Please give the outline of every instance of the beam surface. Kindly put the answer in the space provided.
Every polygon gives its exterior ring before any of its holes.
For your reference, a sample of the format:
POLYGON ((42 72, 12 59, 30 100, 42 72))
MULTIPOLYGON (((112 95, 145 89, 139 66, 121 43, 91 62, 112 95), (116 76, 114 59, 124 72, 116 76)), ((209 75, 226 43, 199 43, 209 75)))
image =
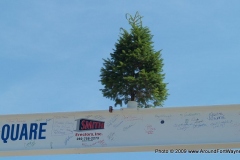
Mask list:
POLYGON ((57 154, 75 154, 84 153, 117 152, 133 152, 162 150, 179 149, 215 149, 240 148, 240 105, 220 105, 216 106, 175 107, 164 108, 146 109, 129 109, 125 108, 118 110, 113 110, 112 114, 108 110, 100 111, 72 112, 58 113, 49 113, 17 115, 0 115, 0 156, 38 155, 57 154))

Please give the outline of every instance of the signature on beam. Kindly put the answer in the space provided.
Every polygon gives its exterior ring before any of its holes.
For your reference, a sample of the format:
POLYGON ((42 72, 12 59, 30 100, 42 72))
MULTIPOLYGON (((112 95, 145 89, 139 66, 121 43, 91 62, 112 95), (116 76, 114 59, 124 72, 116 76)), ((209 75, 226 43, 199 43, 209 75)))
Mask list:
POLYGON ((131 128, 136 124, 134 123, 132 124, 131 124, 127 126, 123 127, 123 131, 126 131, 131 128))
POLYGON ((65 138, 64 144, 67 145, 68 141, 74 136, 69 136, 65 138))
POLYGON ((100 140, 91 144, 83 143, 82 142, 82 146, 89 147, 94 146, 98 144, 100 144, 102 147, 107 146, 107 145, 104 140, 100 140))
POLYGON ((109 140, 113 141, 114 140, 115 132, 112 132, 107 136, 109 140))
POLYGON ((156 129, 151 125, 147 125, 145 128, 145 132, 148 134, 153 134, 156 129))
POLYGON ((123 119, 127 121, 132 121, 141 120, 144 118, 141 116, 130 116, 132 115, 126 116, 124 114, 123 119))
POLYGON ((36 142, 35 141, 31 141, 27 143, 24 143, 24 147, 26 148, 30 148, 35 146, 36 142))

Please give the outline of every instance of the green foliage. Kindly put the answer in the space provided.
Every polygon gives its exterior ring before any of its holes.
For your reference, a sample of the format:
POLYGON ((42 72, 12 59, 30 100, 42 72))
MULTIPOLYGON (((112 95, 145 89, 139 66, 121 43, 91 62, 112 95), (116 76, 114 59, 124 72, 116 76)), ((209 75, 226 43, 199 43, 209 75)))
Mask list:
POLYGON ((162 73, 163 61, 161 57, 161 51, 154 51, 153 47, 152 36, 148 27, 142 27, 142 18, 137 12, 133 18, 130 14, 125 15, 128 21, 131 26, 130 32, 122 28, 120 37, 115 45, 114 53, 110 53, 111 58, 104 59, 103 67, 101 68, 100 81, 104 87, 104 89, 100 89, 105 97, 109 98, 115 101, 115 106, 118 105, 122 106, 123 101, 126 105, 129 100, 138 102, 139 107, 144 107, 146 108, 151 107, 162 106, 164 100, 166 100, 168 95, 166 87, 166 83, 163 82, 165 74, 162 73))

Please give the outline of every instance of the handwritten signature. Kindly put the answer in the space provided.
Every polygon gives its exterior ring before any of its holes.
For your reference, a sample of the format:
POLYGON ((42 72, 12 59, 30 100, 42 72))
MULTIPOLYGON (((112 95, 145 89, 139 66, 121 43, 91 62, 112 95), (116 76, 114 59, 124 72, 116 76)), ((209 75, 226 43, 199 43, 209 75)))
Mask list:
POLYGON ((98 144, 100 144, 103 148, 103 146, 107 146, 107 145, 104 140, 100 140, 91 144, 83 143, 82 144, 83 146, 88 147, 94 146, 98 144))
POLYGON ((156 129, 151 125, 147 125, 145 128, 145 132, 148 134, 153 134, 156 129))
POLYGON ((127 126, 123 127, 123 131, 126 131, 131 128, 136 124, 134 123, 132 124, 131 124, 127 126))
POLYGON ((137 117, 139 116, 130 116, 132 115, 126 116, 124 114, 123 118, 124 120, 129 121, 134 121, 141 120, 144 118, 141 116, 137 117))
POLYGON ((118 115, 116 115, 110 119, 107 123, 107 125, 108 127, 112 125, 117 121, 118 117, 118 115))
POLYGON ((120 122, 112 126, 115 128, 120 126, 123 122, 124 121, 120 121, 120 122))
POLYGON ((27 143, 24 143, 25 148, 30 148, 35 146, 36 142, 35 141, 31 141, 27 143))
POLYGON ((69 136, 65 138, 64 144, 65 144, 66 146, 69 141, 73 136, 69 136))
POLYGON ((107 136, 109 140, 113 141, 114 139, 115 134, 116 133, 112 132, 107 136))

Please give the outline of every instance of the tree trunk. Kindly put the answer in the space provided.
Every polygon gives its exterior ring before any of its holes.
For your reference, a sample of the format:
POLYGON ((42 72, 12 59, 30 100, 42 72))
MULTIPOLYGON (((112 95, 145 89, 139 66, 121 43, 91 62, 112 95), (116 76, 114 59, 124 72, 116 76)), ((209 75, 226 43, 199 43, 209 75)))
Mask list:
POLYGON ((135 101, 135 96, 134 91, 131 91, 131 101, 135 101))

